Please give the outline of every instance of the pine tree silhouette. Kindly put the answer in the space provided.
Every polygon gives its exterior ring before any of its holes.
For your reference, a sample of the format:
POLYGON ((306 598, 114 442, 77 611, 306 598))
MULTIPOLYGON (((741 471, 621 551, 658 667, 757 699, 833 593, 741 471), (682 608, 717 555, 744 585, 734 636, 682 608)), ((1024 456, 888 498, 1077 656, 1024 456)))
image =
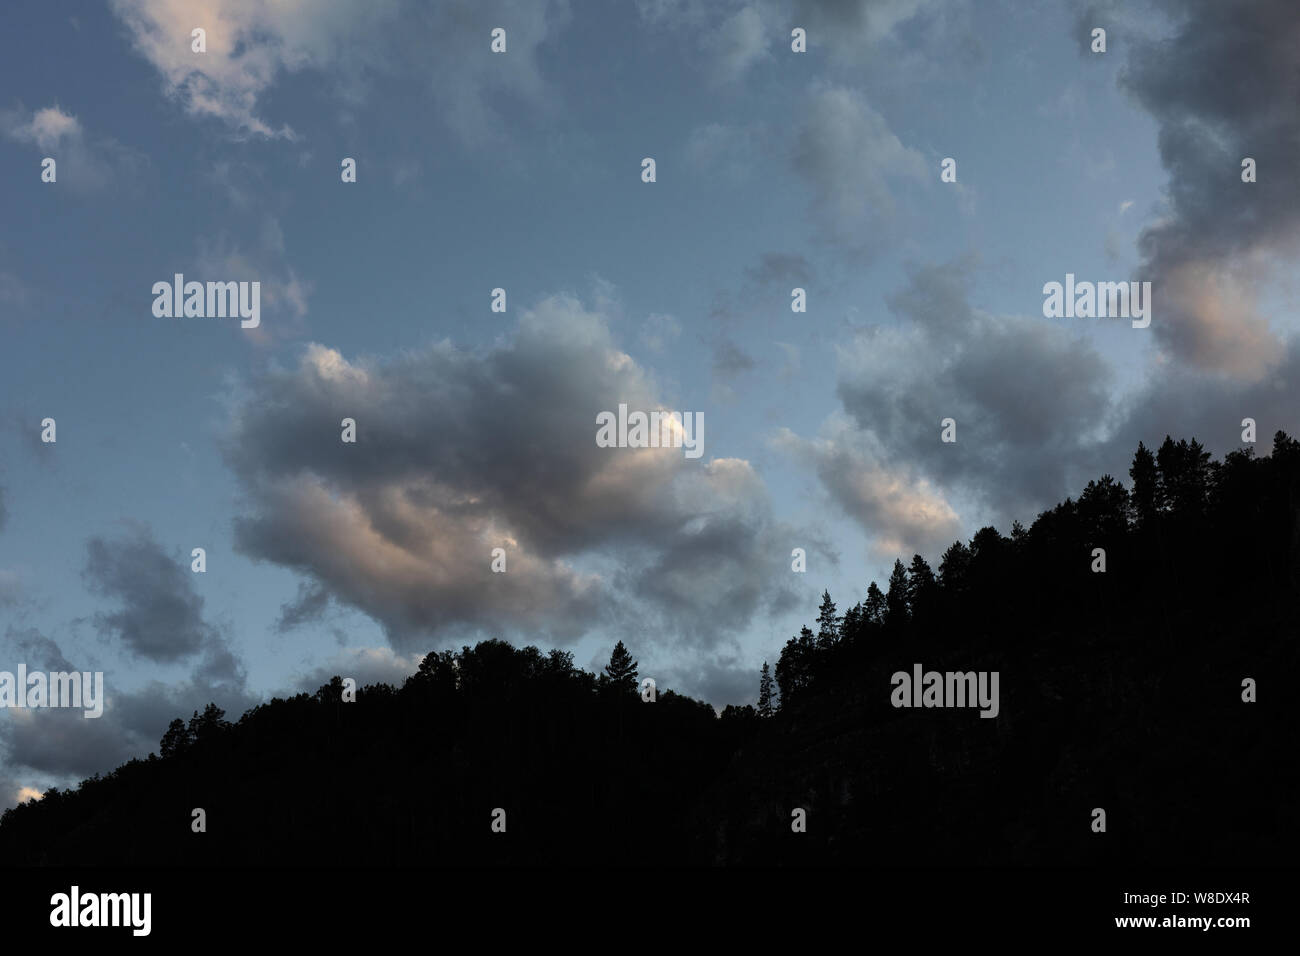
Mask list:
POLYGON ((757 711, 758 717, 769 718, 773 716, 775 712, 773 697, 773 680, 769 670, 768 662, 764 661, 761 671, 757 711))
POLYGON ((612 687, 617 690, 627 690, 633 692, 637 690, 638 662, 634 660, 621 640, 616 645, 611 655, 610 661, 604 669, 604 674, 612 687))

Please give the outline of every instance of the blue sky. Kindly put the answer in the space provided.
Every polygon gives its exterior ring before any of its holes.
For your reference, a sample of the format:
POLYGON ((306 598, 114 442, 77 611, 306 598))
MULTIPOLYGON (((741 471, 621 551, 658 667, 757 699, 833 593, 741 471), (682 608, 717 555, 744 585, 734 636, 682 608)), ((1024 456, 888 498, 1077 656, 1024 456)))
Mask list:
POLYGON ((114 0, 106 5, 22 2, 6 7, 0 78, 0 665, 105 670, 109 704, 99 722, 52 712, 0 715, 0 777, 6 802, 155 750, 166 721, 215 700, 234 714, 271 695, 313 689, 333 673, 399 681, 427 651, 490 637, 570 649, 591 670, 624 638, 648 677, 721 706, 755 698, 758 668, 813 616, 823 587, 845 608, 916 551, 937 565, 943 547, 991 522, 1004 532, 1107 471, 1123 478, 1136 441, 1195 435, 1217 454, 1240 445, 1240 419, 1255 416, 1262 439, 1294 424, 1294 293, 1284 268, 1300 232, 1294 179, 1295 118, 1294 11, 1259 0, 1229 16, 1213 4, 940 3, 936 0, 374 3, 114 0), (625 402, 704 413, 705 455, 594 448, 594 412, 625 402), (1043 285, 1069 273, 1094 281, 1154 280, 1153 323, 1042 317, 1043 285), (261 282, 262 322, 153 316, 151 286, 180 272, 188 279, 261 282), (1244 71, 1237 103, 1204 77, 1244 71), (342 446, 337 422, 357 416, 360 444, 342 446), (1260 182, 1240 182, 1239 157, 1259 157, 1260 182), (507 543, 508 573, 490 574, 489 550, 507 543), (958 443, 938 441, 943 416, 958 420, 958 443), (1108 29, 1106 53, 1089 50, 1091 27, 1108 29), (807 288, 808 312, 790 311, 792 287, 807 288), (808 52, 791 52, 790 29, 808 30, 808 52), (340 182, 342 157, 357 159, 357 183, 340 182), (44 417, 57 419, 57 444, 39 442, 44 417), (192 547, 207 549, 206 573, 189 571, 192 547), (507 289, 507 312, 489 311, 492 288, 507 289), (794 547, 808 550, 807 574, 790 571, 794 547), (939 181, 944 157, 957 159, 957 183, 939 181), (207 53, 190 50, 192 28, 207 29, 207 53), (508 31, 504 55, 488 49, 496 26, 508 31), (57 159, 57 183, 40 181, 45 156, 57 159), (657 160, 657 182, 640 181, 645 156, 657 160))

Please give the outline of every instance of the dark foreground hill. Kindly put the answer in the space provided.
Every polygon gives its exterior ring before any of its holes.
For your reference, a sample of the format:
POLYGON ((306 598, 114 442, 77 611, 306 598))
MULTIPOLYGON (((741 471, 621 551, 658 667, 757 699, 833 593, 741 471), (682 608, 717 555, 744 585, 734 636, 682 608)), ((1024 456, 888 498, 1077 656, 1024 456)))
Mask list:
POLYGON ((162 753, 5 812, 0 824, 0 856, 11 864, 690 863, 1039 864, 1125 863, 1294 864, 1297 847, 1297 635, 1300 631, 1300 444, 1279 432, 1269 458, 1238 451, 1215 463, 1196 443, 1166 441, 1155 455, 1140 445, 1130 473, 1131 491, 1107 476, 1006 538, 990 527, 948 550, 935 571, 918 555, 842 614, 825 594, 817 623, 787 643, 774 670, 780 701, 723 711, 660 688, 653 703, 641 700, 629 659, 616 659, 600 678, 574 668, 570 655, 491 642, 429 656, 403 687, 369 686, 346 703, 341 679, 311 694, 261 705, 230 725, 216 708, 168 730, 162 753), (998 716, 982 719, 976 707, 895 708, 892 674, 923 670, 999 673, 998 716), (190 828, 194 807, 206 811, 206 833, 190 828), (505 833, 492 830, 496 809, 504 810, 505 833), (798 809, 805 813, 806 833, 791 829, 798 809), (1105 810, 1105 832, 1096 832, 1096 809, 1105 810))

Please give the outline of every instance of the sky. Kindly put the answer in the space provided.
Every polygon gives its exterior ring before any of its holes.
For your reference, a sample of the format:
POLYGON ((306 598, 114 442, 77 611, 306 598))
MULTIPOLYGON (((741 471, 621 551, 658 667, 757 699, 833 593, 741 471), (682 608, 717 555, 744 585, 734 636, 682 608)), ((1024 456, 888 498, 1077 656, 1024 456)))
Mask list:
POLYGON ((491 638, 571 651, 578 666, 597 671, 622 639, 656 683, 722 706, 755 700, 760 666, 814 616, 824 588, 844 610, 916 552, 936 566, 945 547, 990 524, 1005 533, 1107 473, 1125 480, 1136 443, 1195 436, 1218 456, 1242 445, 1242 419, 1254 418, 1264 454, 1276 429, 1297 432, 1297 285, 1300 10, 1291 0, 1072 3, 1061 0, 369 0, 118 0, 97 4, 17 0, 0 17, 0 669, 104 671, 107 702, 101 719, 63 708, 0 712, 0 806, 155 752, 168 722, 216 701, 232 719, 263 700, 315 689, 332 675, 401 683, 426 653, 491 638), (597 446, 596 415, 620 406, 701 414, 704 450, 597 446), (1151 320, 1044 317, 1045 283, 1151 281, 1151 320), (259 282, 261 319, 155 315, 155 282, 259 282), (356 421, 356 442, 341 441, 343 418, 356 421))

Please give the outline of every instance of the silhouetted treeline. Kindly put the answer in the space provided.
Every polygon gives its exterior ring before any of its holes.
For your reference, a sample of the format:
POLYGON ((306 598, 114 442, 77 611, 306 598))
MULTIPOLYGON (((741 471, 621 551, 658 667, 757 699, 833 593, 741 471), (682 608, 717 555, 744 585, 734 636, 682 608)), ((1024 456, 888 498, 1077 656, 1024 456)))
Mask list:
POLYGON ((0 853, 12 863, 783 863, 968 864, 995 863, 1293 863, 1297 848, 1294 684, 1300 618, 1300 444, 1279 431, 1269 458, 1236 451, 1217 463, 1195 442, 1166 440, 1154 454, 1140 444, 1126 486, 1107 475, 1007 537, 990 527, 947 549, 935 569, 917 554, 843 612, 824 593, 816 622, 785 644, 774 669, 757 674, 758 706, 728 706, 718 718, 710 706, 659 687, 654 704, 641 701, 635 662, 621 643, 600 677, 575 669, 570 654, 492 642, 428 655, 402 687, 367 686, 346 703, 340 677, 316 692, 257 706, 232 725, 215 705, 169 727, 155 755, 5 812, 0 822, 0 853), (999 671, 999 715, 985 720, 974 710, 893 708, 891 676, 918 663, 928 670, 999 671), (191 810, 206 810, 207 833, 191 833, 191 810), (807 833, 791 832, 793 810, 806 811, 807 833), (1106 810, 1106 833, 1092 832, 1093 808, 1106 810), (1258 702, 1244 703, 1242 681, 1257 681, 1258 702), (493 809, 504 809, 506 833, 491 832, 493 809))

